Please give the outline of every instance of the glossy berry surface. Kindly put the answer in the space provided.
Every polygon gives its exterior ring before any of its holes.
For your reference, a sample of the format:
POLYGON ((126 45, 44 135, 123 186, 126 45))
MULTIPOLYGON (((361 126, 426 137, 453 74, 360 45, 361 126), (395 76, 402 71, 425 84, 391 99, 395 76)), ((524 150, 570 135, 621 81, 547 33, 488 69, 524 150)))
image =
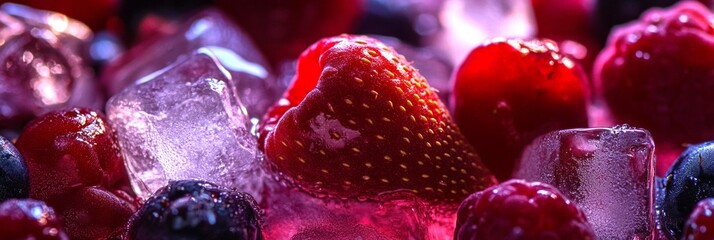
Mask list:
POLYGON ((325 194, 342 198, 357 197, 372 197, 382 192, 403 189, 409 190, 426 199, 458 203, 470 193, 493 185, 495 180, 463 137, 436 94, 421 75, 400 55, 380 42, 368 37, 343 35, 318 41, 304 52, 299 59, 295 80, 278 104, 269 111, 261 131, 265 138, 265 154, 277 170, 285 174, 306 191, 315 194, 325 194))
POLYGON ((671 167, 665 176, 664 180, 664 190, 660 208, 662 211, 659 221, 662 223, 664 232, 670 237, 679 239, 682 235, 684 225, 690 215, 699 201, 707 198, 714 197, 714 142, 707 142, 691 146, 679 157, 671 167))
POLYGON ((30 183, 30 197, 45 201, 58 212, 69 236, 73 239, 97 239, 106 237, 124 226, 129 217, 135 210, 134 201, 123 190, 128 189, 127 176, 116 140, 115 134, 102 115, 92 110, 81 108, 51 112, 30 122, 21 134, 16 146, 25 159, 29 171, 30 183))
MULTIPOLYGON (((637 21, 621 27, 614 31, 610 38, 608 45, 598 57, 593 72, 596 96, 603 99, 610 109, 616 124, 629 124, 633 126, 647 129, 651 132, 659 150, 674 148, 679 152, 682 145, 710 140, 714 134, 714 125, 710 124, 710 119, 714 118, 714 107, 710 106, 714 98, 710 91, 714 86, 714 43, 714 24, 711 20, 714 15, 705 7, 697 2, 688 1, 676 5, 668 9, 656 9, 648 11, 637 21)), ((664 151, 658 151, 657 172, 661 176, 671 164, 675 157, 663 157, 664 151)))
POLYGON ((556 130, 570 128, 587 127, 588 121, 586 109, 589 96, 589 91, 584 73, 573 61, 561 54, 555 43, 547 40, 495 40, 474 49, 458 69, 453 80, 453 92, 451 104, 455 120, 470 143, 473 144, 486 166, 491 169, 499 180, 508 179, 512 174, 514 165, 526 145, 540 135, 556 130))
POLYGON ((29 197, 29 187, 30 187, 28 170, 24 160, 12 143, 3 137, 0 136, 0 202, 13 198, 25 198, 29 197))
POLYGON ((596 56, 602 47, 602 45, 596 38, 591 18, 592 12, 590 1, 584 0, 531 0, 533 11, 537 26, 537 37, 551 39, 557 42, 563 47, 562 52, 571 55, 575 61, 579 62, 585 71, 589 74, 596 56), (570 41, 578 44, 567 43, 564 41, 570 41))
POLYGON ((11 199, 0 203, 0 230, 3 239, 25 239, 48 240, 68 240, 69 238, 62 228, 59 220, 53 209, 49 207, 43 202, 35 200, 25 199, 11 199))
POLYGON ((583 212, 572 202, 565 197, 555 188, 547 184, 536 182, 526 182, 522 180, 510 180, 469 196, 461 205, 458 212, 454 239, 570 239, 595 239, 594 233, 583 212))
POLYGON ((272 0, 255 1, 249 0, 215 0, 217 6, 228 13, 253 39, 256 44, 270 61, 275 64, 285 60, 291 60, 297 58, 303 50, 319 39, 347 32, 352 28, 362 11, 362 0, 344 0, 340 1, 326 0, 302 0, 294 1, 272 0))
POLYGON ((62 194, 51 198, 47 203, 54 208, 61 219, 64 227, 68 235, 73 239, 101 239, 107 237, 120 230, 125 226, 131 216, 137 209, 135 202, 129 195, 120 191, 115 192, 111 192, 100 187, 82 187, 69 190, 62 194))
POLYGON ((133 216, 128 228, 127 240, 137 239, 243 239, 247 240, 264 239, 260 224, 261 218, 255 202, 249 194, 228 190, 208 182, 191 180, 171 181, 169 185, 157 191, 152 197, 148 199, 137 213, 133 216))
POLYGON ((697 204, 689 218, 686 223, 684 227, 684 237, 681 239, 692 240, 697 240, 714 239, 714 216, 711 214, 714 210, 714 198, 709 198, 701 201, 697 204))
POLYGON ((63 193, 70 188, 78 186, 93 186, 100 185, 111 189, 124 187, 127 178, 126 173, 114 132, 100 113, 85 108, 76 108, 68 110, 56 111, 42 116, 29 123, 19 137, 16 146, 25 159, 29 170, 30 178, 30 197, 42 200, 48 199, 52 196, 63 193))

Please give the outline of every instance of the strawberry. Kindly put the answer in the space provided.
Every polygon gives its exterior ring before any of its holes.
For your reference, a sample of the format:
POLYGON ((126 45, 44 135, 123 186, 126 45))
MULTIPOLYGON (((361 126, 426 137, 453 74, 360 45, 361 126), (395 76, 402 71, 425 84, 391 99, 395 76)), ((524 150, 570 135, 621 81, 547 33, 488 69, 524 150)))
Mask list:
POLYGON ((458 203, 470 193, 495 184, 495 179, 483 165, 473 149, 466 141, 435 92, 421 75, 401 55, 377 40, 366 37, 343 35, 319 41, 303 52, 297 63, 297 72, 293 83, 276 106, 270 110, 262 127, 261 134, 265 139, 264 146, 267 158, 277 170, 302 189, 313 194, 344 198, 357 197, 368 198, 387 191, 408 190, 428 200, 458 203))

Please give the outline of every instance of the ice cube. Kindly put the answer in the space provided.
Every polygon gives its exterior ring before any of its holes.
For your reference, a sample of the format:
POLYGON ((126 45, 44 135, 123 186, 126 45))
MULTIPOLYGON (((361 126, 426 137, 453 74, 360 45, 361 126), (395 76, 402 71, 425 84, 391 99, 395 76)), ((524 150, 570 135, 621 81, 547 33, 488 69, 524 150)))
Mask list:
POLYGON ((32 28, 42 29, 45 32, 35 35, 41 38, 45 38, 49 41, 55 41, 59 40, 63 46, 70 49, 76 54, 84 56, 84 51, 87 46, 89 41, 93 38, 93 31, 83 23, 73 19, 69 18, 65 15, 60 13, 32 8, 24 5, 12 3, 5 3, 0 6, 0 10, 19 19, 32 28))
POLYGON ((0 62, 2 67, 0 71, 0 129, 17 130, 34 117, 56 109, 71 107, 86 107, 96 109, 101 107, 103 98, 96 84, 90 67, 85 60, 81 49, 87 45, 92 33, 86 26, 59 13, 37 10, 17 4, 6 3, 0 6, 0 62))
POLYGON ((532 10, 531 1, 525 0, 445 0, 439 15, 442 30, 434 39, 436 47, 448 54, 452 64, 458 64, 463 61, 471 49, 487 40, 496 37, 519 38, 527 38, 535 36, 535 22, 532 10))
POLYGON ((195 53, 174 64, 149 75, 111 98, 108 102, 106 111, 110 122, 117 132, 119 141, 130 175, 133 188, 141 197, 146 197, 172 180, 193 179, 207 180, 221 185, 243 189, 242 174, 252 174, 258 161, 256 159, 256 139, 249 131, 249 120, 241 103, 233 89, 229 74, 215 59, 210 50, 202 48, 195 53))
POLYGON ((252 118, 260 119, 264 113, 278 98, 286 86, 280 85, 275 81, 270 69, 262 56, 245 33, 221 12, 216 9, 207 9, 180 25, 174 34, 151 39, 131 49, 106 67, 102 74, 101 80, 110 96, 119 92, 139 79, 172 63, 179 57, 202 47, 212 48, 216 58, 231 74, 240 98, 252 118))
POLYGON ((548 133, 534 140, 524 152, 513 177, 534 181, 539 181, 553 185, 584 210, 588 219, 592 224, 598 238, 603 239, 653 239, 655 230, 653 210, 654 192, 654 144, 650 134, 646 130, 620 126, 613 128, 570 129, 548 133))

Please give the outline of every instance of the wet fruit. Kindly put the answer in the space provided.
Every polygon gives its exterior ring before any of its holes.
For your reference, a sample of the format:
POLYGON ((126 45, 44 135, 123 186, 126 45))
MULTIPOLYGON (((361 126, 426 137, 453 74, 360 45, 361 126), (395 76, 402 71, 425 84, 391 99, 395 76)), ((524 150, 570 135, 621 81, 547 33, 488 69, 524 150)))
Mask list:
POLYGON ((254 240, 263 239, 260 223, 260 213, 253 198, 248 194, 226 189, 205 181, 183 180, 170 182, 169 185, 159 190, 145 202, 141 209, 136 213, 129 224, 127 238, 128 240, 141 239, 237 239, 254 240))
POLYGON ((511 180, 471 195, 464 201, 459 209, 454 239, 555 239, 595 239, 594 233, 583 212, 572 202, 565 197, 555 188, 546 184, 535 182, 526 182, 522 180, 511 180))
POLYGON ((421 75, 400 55, 380 42, 367 37, 344 35, 323 39, 306 50, 299 59, 296 78, 278 105, 269 111, 261 132, 265 140, 265 153, 277 170, 286 174, 299 186, 314 194, 324 194, 340 197, 373 197, 382 192, 407 189, 426 199, 459 202, 471 192, 493 185, 495 180, 463 137, 436 94, 421 75))
POLYGON ((29 173, 25 161, 17 150, 10 141, 1 136, 0 137, 0 203, 11 198, 25 198, 29 197, 29 173))
POLYGON ((646 12, 639 20, 620 27, 611 34, 608 45, 598 57, 593 71, 595 96, 609 107, 615 124, 626 124, 649 130, 658 146, 657 156, 657 172, 661 177, 683 149, 683 145, 711 140, 714 135, 714 125, 710 124, 710 119, 714 118, 714 109, 711 104, 714 98, 710 91, 714 86, 714 45, 711 40, 714 35, 714 23, 710 20, 714 15, 705 7, 697 2, 686 1, 667 9, 654 9, 646 12))
POLYGON ((575 62, 562 55, 554 42, 546 40, 533 40, 529 41, 497 39, 474 49, 458 69, 453 80, 453 92, 451 104, 455 120, 470 143, 474 146, 488 168, 492 170, 499 180, 509 179, 513 171, 515 162, 519 159, 522 151, 532 140, 541 135, 556 130, 588 126, 587 108, 589 92, 585 75, 575 62))
POLYGON ((5 201, 0 204, 0 231, 3 239, 26 239, 49 240, 69 240, 68 236, 64 231, 57 216, 52 208, 47 206, 44 202, 27 199, 14 199, 5 201))

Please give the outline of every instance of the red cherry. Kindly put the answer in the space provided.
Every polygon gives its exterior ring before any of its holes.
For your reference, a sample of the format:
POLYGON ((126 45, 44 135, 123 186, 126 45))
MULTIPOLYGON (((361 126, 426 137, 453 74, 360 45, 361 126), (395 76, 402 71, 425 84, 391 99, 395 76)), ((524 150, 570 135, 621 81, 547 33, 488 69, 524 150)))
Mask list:
POLYGON ((587 127, 588 121, 586 110, 589 96, 586 77, 578 66, 567 57, 563 56, 554 42, 543 40, 524 41, 518 40, 497 40, 474 49, 458 69, 454 80, 453 97, 451 102, 455 120, 467 138, 474 146, 486 165, 501 181, 510 178, 514 165, 524 148, 534 139, 540 135, 556 130, 570 128, 587 127))
POLYGON ((59 219, 52 208, 47 206, 44 202, 28 199, 11 199, 0 203, 0 232, 3 239, 25 239, 48 240, 69 240, 68 236, 62 228, 59 219))
POLYGON ((594 29, 591 22, 592 9, 586 0, 531 0, 536 21, 537 27, 537 34, 539 38, 545 38, 554 40, 561 43, 561 51, 565 54, 569 55, 576 61, 580 62, 585 72, 590 73, 595 58, 602 47, 594 34, 594 29), (571 41, 578 44, 569 43, 564 41, 571 41))
POLYGON ((55 209, 62 220, 63 225, 71 239, 102 239, 114 235, 123 230, 133 213, 137 211, 137 207, 134 200, 127 194, 120 191, 110 192, 100 187, 82 187, 69 190, 60 195, 52 197, 47 203, 55 209))

